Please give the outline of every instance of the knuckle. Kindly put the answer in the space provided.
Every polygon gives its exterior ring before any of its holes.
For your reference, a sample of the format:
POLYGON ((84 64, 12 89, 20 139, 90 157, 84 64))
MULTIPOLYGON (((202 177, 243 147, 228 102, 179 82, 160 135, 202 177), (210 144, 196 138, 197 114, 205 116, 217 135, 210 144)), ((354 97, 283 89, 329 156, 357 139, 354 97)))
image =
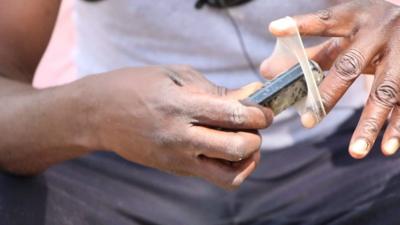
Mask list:
POLYGON ((219 86, 215 86, 215 90, 216 94, 217 95, 222 97, 227 96, 228 90, 228 89, 224 87, 217 85, 219 86))
POLYGON ((342 43, 341 39, 337 38, 332 38, 329 42, 326 49, 321 53, 323 53, 323 57, 329 61, 334 62, 335 60, 342 50, 342 43))
POLYGON ((193 68, 189 65, 174 65, 173 68, 179 71, 184 72, 192 72, 193 70, 193 68))
POLYGON ((351 28, 347 35, 350 40, 354 40, 355 39, 357 34, 359 33, 361 29, 361 25, 359 24, 354 24, 352 30, 351 28))
POLYGON ((379 53, 372 59, 370 65, 371 63, 371 65, 374 69, 379 65, 380 65, 384 58, 387 53, 384 49, 383 51, 382 51, 379 53))
POLYGON ((174 66, 169 66, 170 70, 174 71, 177 74, 182 78, 180 79, 184 79, 186 80, 190 78, 191 77, 197 77, 198 75, 194 68, 189 65, 172 65, 174 66))
POLYGON ((170 69, 166 69, 165 73, 168 78, 176 85, 181 87, 184 86, 184 83, 181 78, 180 74, 175 71, 176 70, 170 69))
POLYGON ((235 161, 239 161, 245 158, 246 154, 245 148, 246 146, 246 140, 242 137, 238 135, 236 137, 229 141, 230 144, 226 146, 229 146, 228 152, 230 152, 232 156, 232 157, 235 161))
POLYGON ((234 125, 239 127, 245 124, 246 120, 245 109, 240 104, 236 104, 233 106, 232 107, 230 115, 230 120, 232 123, 234 125))
POLYGON ((184 79, 183 79, 181 71, 174 65, 170 66, 167 66, 161 67, 161 72, 162 72, 176 85, 181 87, 185 85, 184 79))
POLYGON ((254 153, 260 150, 261 148, 262 143, 262 139, 261 135, 257 132, 258 133, 250 134, 247 138, 246 136, 245 144, 244 148, 246 148, 248 153, 247 153, 248 155, 246 156, 249 156, 254 153))
POLYGON ((159 131, 155 132, 154 131, 153 138, 155 140, 155 144, 156 144, 165 148, 173 148, 178 145, 184 143, 185 143, 185 139, 179 135, 175 133, 169 131, 165 129, 160 129, 159 131))
POLYGON ((399 86, 394 80, 390 79, 385 79, 382 83, 377 86, 372 94, 374 101, 380 105, 387 107, 392 107, 396 105, 398 101, 399 91, 399 86))
POLYGON ((324 21, 328 20, 332 18, 332 10, 330 9, 323 9, 325 10, 321 10, 317 11, 315 15, 321 20, 324 21))
POLYGON ((392 126, 390 126, 393 130, 395 133, 400 134, 400 122, 398 122, 398 120, 391 123, 394 123, 390 125, 392 126))
POLYGON ((379 127, 376 119, 374 118, 369 118, 364 121, 362 128, 362 132, 367 135, 376 135, 379 131, 379 127))
POLYGON ((362 71, 362 67, 365 63, 365 59, 361 52, 355 49, 351 49, 343 55, 335 64, 335 68, 339 78, 347 82, 354 80, 362 71))
POLYGON ((327 89, 326 91, 322 92, 321 93, 321 97, 322 103, 325 109, 329 111, 333 106, 332 105, 334 104, 335 100, 335 93, 331 91, 333 89, 327 89))

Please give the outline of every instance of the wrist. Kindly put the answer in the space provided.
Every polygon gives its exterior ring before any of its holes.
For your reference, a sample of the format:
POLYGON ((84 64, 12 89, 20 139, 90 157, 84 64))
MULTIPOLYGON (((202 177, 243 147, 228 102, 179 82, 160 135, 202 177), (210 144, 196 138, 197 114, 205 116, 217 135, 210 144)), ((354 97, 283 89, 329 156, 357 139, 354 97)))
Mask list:
POLYGON ((107 111, 109 108, 106 103, 106 98, 103 93, 108 91, 103 89, 104 85, 99 78, 101 76, 95 75, 97 76, 90 76, 75 82, 66 88, 66 94, 70 93, 70 99, 72 106, 75 110, 74 123, 76 123, 80 133, 79 137, 75 137, 75 139, 92 152, 94 150, 113 151, 113 146, 109 142, 108 128, 107 123, 110 118, 104 111, 107 111))
POLYGON ((64 139, 67 139, 65 144, 77 149, 83 153, 89 153, 98 150, 103 150, 101 145, 97 137, 96 127, 93 118, 96 112, 95 111, 93 105, 86 96, 87 91, 80 81, 79 81, 50 90, 53 99, 56 100, 53 104, 56 111, 55 113, 60 121, 58 125, 63 132, 64 139))

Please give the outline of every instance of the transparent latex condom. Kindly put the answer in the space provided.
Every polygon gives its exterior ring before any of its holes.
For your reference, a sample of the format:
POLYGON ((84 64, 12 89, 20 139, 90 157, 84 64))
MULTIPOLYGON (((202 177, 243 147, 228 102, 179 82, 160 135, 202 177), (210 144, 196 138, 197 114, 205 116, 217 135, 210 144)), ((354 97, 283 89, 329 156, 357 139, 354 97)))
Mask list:
MULTIPOLYGON (((285 70, 298 63, 300 64, 305 77, 308 91, 307 96, 294 106, 302 118, 302 122, 305 127, 313 127, 323 119, 326 115, 326 114, 319 91, 317 82, 314 76, 300 35, 295 21, 292 17, 287 17, 280 20, 279 24, 283 24, 287 35, 283 36, 277 38, 275 49, 270 59, 272 59, 270 63, 278 63, 282 66, 281 71, 273 71, 274 74, 279 74, 285 70)), ((273 67, 277 67, 270 65, 273 67)))

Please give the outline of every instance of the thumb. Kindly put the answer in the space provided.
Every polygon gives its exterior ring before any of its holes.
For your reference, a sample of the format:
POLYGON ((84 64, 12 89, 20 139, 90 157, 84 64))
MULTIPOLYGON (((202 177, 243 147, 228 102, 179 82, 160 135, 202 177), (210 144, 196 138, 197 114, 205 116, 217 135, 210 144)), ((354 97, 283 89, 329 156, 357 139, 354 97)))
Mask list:
POLYGON ((282 54, 273 54, 268 58, 263 61, 260 67, 260 72, 262 76, 269 80, 273 79, 280 74, 287 70, 293 66, 298 62, 291 59, 288 59, 288 57, 282 54))
POLYGON ((230 99, 237 100, 241 100, 245 99, 255 92, 259 89, 263 87, 263 84, 260 82, 254 82, 252 83, 251 83, 238 89, 230 90, 228 92, 227 97, 230 99))

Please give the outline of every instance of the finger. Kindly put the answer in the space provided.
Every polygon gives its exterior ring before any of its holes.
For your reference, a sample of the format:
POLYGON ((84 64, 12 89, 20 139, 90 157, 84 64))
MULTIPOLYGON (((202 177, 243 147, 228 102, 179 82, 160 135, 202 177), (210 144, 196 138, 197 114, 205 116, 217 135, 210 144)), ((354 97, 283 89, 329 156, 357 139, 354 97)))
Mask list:
POLYGON ((362 38, 359 40, 355 40, 355 42, 346 50, 337 59, 328 74, 322 82, 319 87, 320 92, 324 105, 326 111, 328 112, 332 109, 358 76, 359 76, 371 61, 380 49, 381 45, 379 41, 371 42, 371 39, 362 38))
POLYGON ((309 58, 318 63, 323 70, 329 70, 340 54, 350 46, 350 40, 347 38, 332 38, 319 45, 306 49, 309 58))
MULTIPOLYGON (((354 29, 357 24, 355 23, 354 18, 358 18, 355 16, 354 3, 349 3, 341 4, 325 10, 321 10, 317 12, 304 15, 294 16, 293 18, 297 25, 299 31, 301 35, 310 36, 319 36, 342 37, 346 37, 350 35, 356 29, 354 29)), ((288 19, 284 18, 271 22, 269 27, 269 31, 276 36, 282 36, 293 35, 293 26, 288 19)))
POLYGON ((278 53, 274 52, 271 56, 263 61, 260 66, 260 74, 266 78, 266 79, 271 80, 278 76, 295 65, 296 63, 291 56, 289 57, 286 55, 279 52, 278 53))
MULTIPOLYGON (((340 53, 348 47, 350 43, 348 39, 342 38, 332 38, 318 45, 305 49, 309 59, 311 59, 319 64, 324 71, 330 69, 334 61, 336 60, 340 53)), ((260 67, 260 73, 268 79, 272 79, 276 77, 276 76, 290 68, 292 65, 283 57, 273 55, 267 59, 263 61, 260 67)))
POLYGON ((193 126, 189 131, 189 138, 191 141, 192 146, 196 151, 196 155, 203 155, 209 158, 221 159, 234 162, 243 160, 243 159, 247 158, 255 152, 259 151, 261 144, 261 137, 258 133, 244 132, 237 132, 216 130, 209 128, 198 126, 193 126))
POLYGON ((257 105, 247 105, 247 103, 236 100, 229 99, 228 97, 221 97, 202 95, 190 97, 192 102, 190 108, 185 109, 189 115, 191 115, 194 124, 204 125, 214 127, 232 129, 251 129, 249 130, 263 129, 269 126, 272 122, 273 114, 271 110, 257 105))
POLYGON ((375 81, 370 96, 364 109, 358 125, 353 135, 349 150, 351 155, 355 158, 362 158, 366 156, 375 142, 376 139, 391 111, 398 102, 399 98, 400 85, 400 77, 391 73, 385 65, 378 68, 378 69, 375 81))
MULTIPOLYGON (((380 48, 380 43, 378 42, 371 44, 369 39, 364 39, 357 40, 351 45, 349 49, 345 50, 339 58, 338 58, 326 77, 320 84, 319 89, 323 104, 327 113, 331 110, 342 97, 355 80, 369 63, 376 54, 380 48)), ((316 117, 309 113, 305 113, 302 119, 303 126, 308 128, 316 125, 317 123, 316 117)))
POLYGON ((229 90, 227 96, 230 99, 237 100, 241 100, 245 99, 255 92, 259 89, 263 87, 263 84, 259 82, 254 82, 238 89, 233 90, 229 90))
MULTIPOLYGON (((400 92, 400 66, 397 61, 398 57, 398 52, 395 48, 391 48, 386 58, 386 65, 385 63, 386 70, 384 79, 385 83, 381 85, 380 90, 381 96, 376 96, 378 97, 388 104, 393 106, 392 114, 387 128, 384 135, 381 148, 383 153, 388 156, 395 154, 399 147, 400 143, 400 92)), ((378 95, 379 93, 375 94, 378 95)))
POLYGON ((244 181, 255 169, 259 161, 260 157, 260 153, 256 152, 250 157, 245 160, 235 163, 227 164, 218 160, 208 158, 204 157, 198 159, 198 161, 195 173, 197 176, 202 177, 211 182, 225 189, 234 189, 239 187, 244 181))
POLYGON ((364 158, 368 154, 372 147, 375 142, 377 136, 382 128, 385 121, 390 111, 390 108, 382 108, 371 100, 367 103, 366 107, 363 111, 362 115, 355 131, 354 132, 352 139, 350 143, 349 152, 352 157, 358 159, 364 158))
POLYGON ((389 102, 391 103, 395 102, 393 108, 391 117, 383 138, 381 147, 384 154, 388 156, 395 154, 398 150, 400 143, 400 98, 399 94, 400 90, 400 65, 397 60, 398 60, 399 56, 398 46, 400 46, 400 42, 398 38, 400 32, 398 31, 393 35, 392 39, 389 43, 387 54, 385 57, 382 57, 386 71, 385 75, 387 76, 386 82, 391 84, 384 88, 391 90, 387 94, 389 97, 389 102))
POLYGON ((394 107, 389 123, 389 124, 386 130, 382 141, 382 145, 381 147, 383 152, 386 156, 390 156, 395 154, 398 150, 400 146, 400 108, 398 105, 394 107))

